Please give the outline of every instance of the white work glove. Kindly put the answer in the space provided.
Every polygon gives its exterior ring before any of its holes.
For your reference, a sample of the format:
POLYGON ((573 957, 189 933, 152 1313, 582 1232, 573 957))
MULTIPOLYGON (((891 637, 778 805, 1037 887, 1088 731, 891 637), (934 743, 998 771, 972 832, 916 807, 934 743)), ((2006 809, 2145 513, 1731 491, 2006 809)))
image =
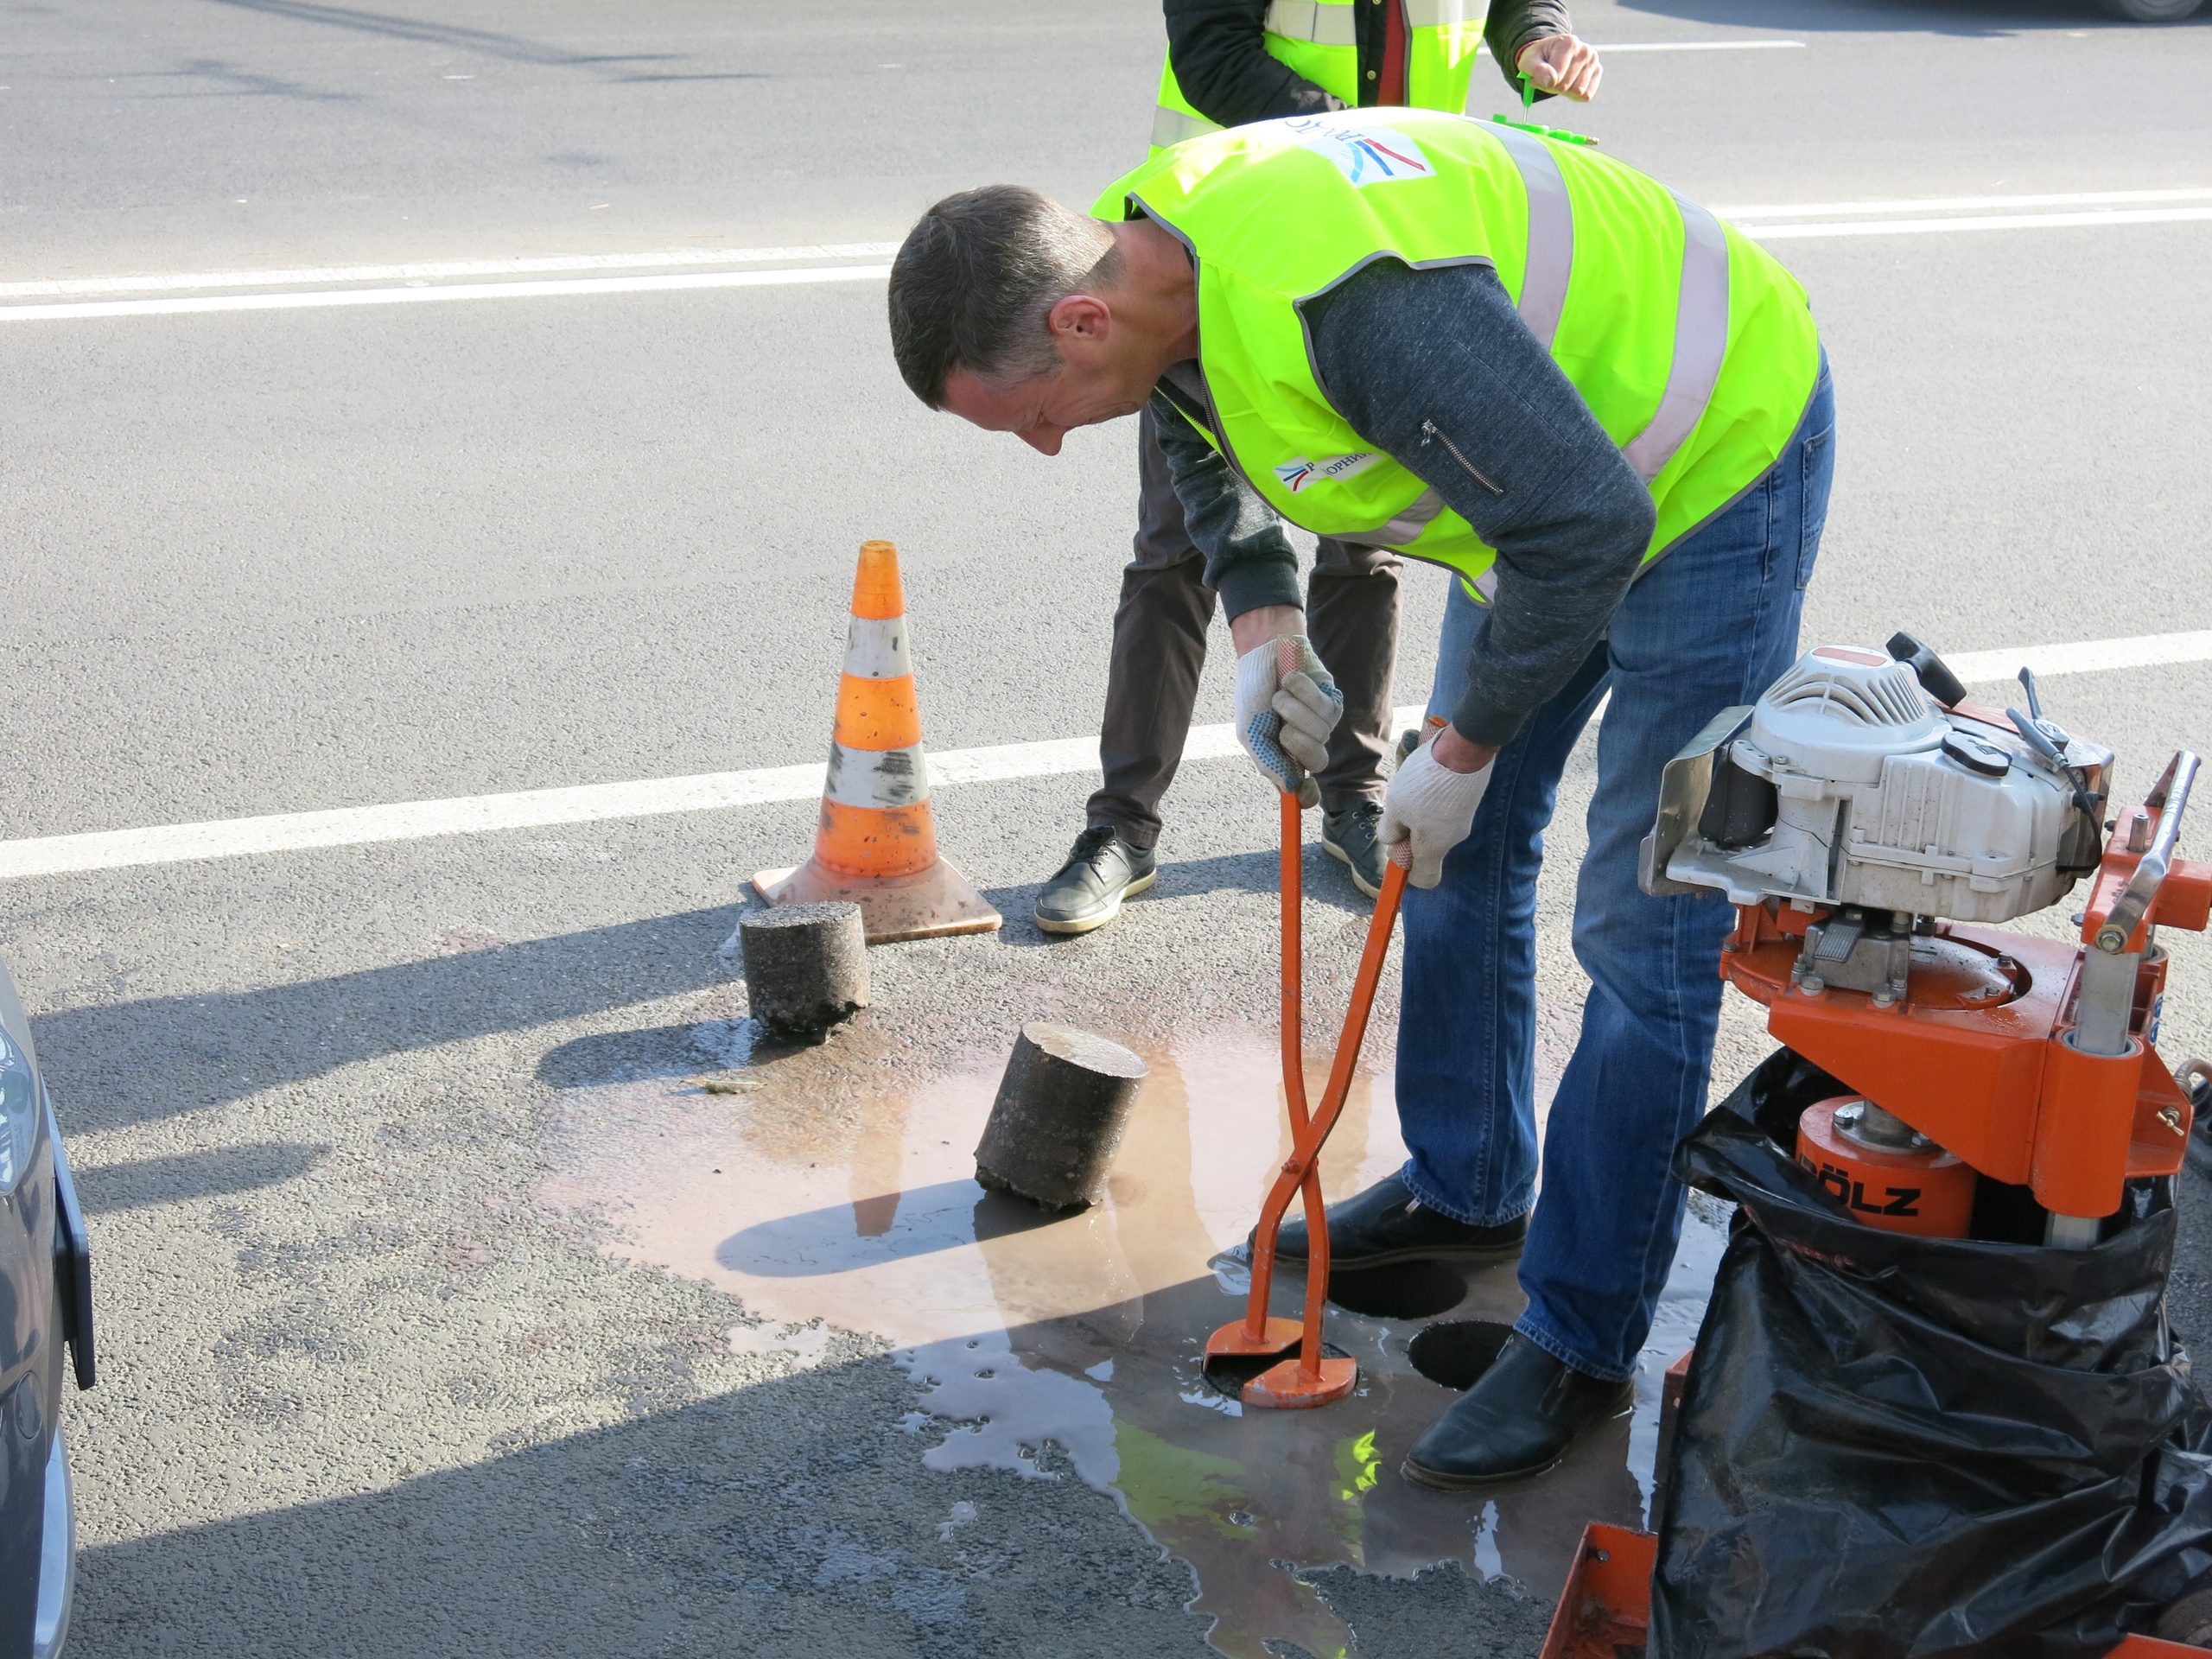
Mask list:
POLYGON ((1304 635, 1284 635, 1243 654, 1237 660, 1235 692, 1235 728, 1239 741, 1265 777, 1284 792, 1297 794, 1304 806, 1318 804, 1319 790, 1309 774, 1325 764, 1328 740, 1344 709, 1344 697, 1304 635))
POLYGON ((1378 836, 1393 861, 1407 867, 1409 884, 1427 890, 1440 884, 1445 856, 1467 836, 1492 773, 1495 761, 1473 772, 1459 772, 1436 761, 1430 745, 1425 742, 1402 762, 1388 785, 1378 836))

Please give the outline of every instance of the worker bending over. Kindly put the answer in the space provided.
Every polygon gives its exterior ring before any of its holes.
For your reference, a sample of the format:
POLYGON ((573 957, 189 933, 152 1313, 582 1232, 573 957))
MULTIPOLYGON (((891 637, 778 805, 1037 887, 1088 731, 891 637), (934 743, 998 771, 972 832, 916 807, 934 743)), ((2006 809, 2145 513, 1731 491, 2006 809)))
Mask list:
MULTIPOLYGON (((1068 430, 1148 409, 1237 649, 1236 730, 1263 773, 1283 790, 1308 790, 1343 702, 1305 638, 1294 556, 1279 521, 1446 564, 1487 602, 1450 724, 1402 765, 1388 786, 1381 837, 1410 865, 1396 1094, 1408 1163, 1330 1215, 1337 1265, 1520 1256, 1528 1306, 1497 1363, 1415 1444, 1405 1470, 1427 1484, 1465 1486, 1542 1471, 1587 1428, 1630 1408, 1631 1374, 1679 1236, 1684 1193, 1669 1173, 1673 1146, 1702 1111, 1721 988, 1716 961, 1731 913, 1719 894, 1649 899, 1637 887, 1637 842, 1652 819, 1662 766, 1722 706, 1749 702, 1790 662, 1832 476, 1833 397, 1803 291, 1773 259, 1703 209, 1589 149, 1440 112, 1366 109, 1260 124, 1189 140, 1116 183, 1091 219, 1014 186, 949 197, 914 226, 893 265, 888 309, 899 368, 924 402, 1056 454, 1068 430), (1592 979, 1578 1044, 1551 1105, 1534 1227, 1534 906, 1541 836, 1573 741, 1608 695, 1574 920, 1575 952, 1592 979)), ((1283 1254, 1303 1255, 1303 1230, 1285 1229, 1283 1254)))
MULTIPOLYGON (((1484 16, 1482 0, 1342 0, 1278 9, 1268 0, 1163 0, 1168 50, 1152 124, 1154 149, 1226 125, 1361 106, 1413 105, 1458 112, 1465 107, 1478 47, 1485 41, 1510 86, 1515 64, 1539 94, 1588 99, 1602 73, 1593 49, 1573 38, 1562 0, 1503 0, 1484 16)), ((1154 881, 1160 803, 1176 775, 1192 715, 1215 603, 1147 413, 1140 416, 1138 524, 1116 610, 1100 745, 1102 784, 1087 802, 1085 827, 1037 899, 1033 915, 1044 932, 1087 933, 1116 919, 1124 898, 1154 881)), ((1308 586, 1308 628, 1347 703, 1316 774, 1323 811, 1321 842, 1370 897, 1379 892, 1382 856, 1376 837, 1389 729, 1399 605, 1399 557, 1382 548, 1323 538, 1308 586)))

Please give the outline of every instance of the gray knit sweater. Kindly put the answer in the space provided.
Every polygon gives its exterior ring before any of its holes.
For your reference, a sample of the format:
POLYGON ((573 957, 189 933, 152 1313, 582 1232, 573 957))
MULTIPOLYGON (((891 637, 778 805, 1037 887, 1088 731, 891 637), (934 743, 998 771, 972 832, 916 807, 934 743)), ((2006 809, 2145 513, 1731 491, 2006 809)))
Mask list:
MULTIPOLYGON (((1497 552, 1496 589, 1470 655, 1468 690, 1452 721, 1469 741, 1501 746, 1567 680, 1603 633, 1649 545, 1656 515, 1649 490, 1520 318, 1492 270, 1478 264, 1415 270, 1381 259, 1304 308, 1316 366, 1332 404, 1367 443, 1417 474, 1497 552)), ((1195 363, 1172 369, 1155 391, 1154 411, 1192 540, 1206 557, 1206 576, 1230 618, 1262 606, 1301 604, 1296 556, 1273 510, 1192 425, 1212 420, 1195 363)))

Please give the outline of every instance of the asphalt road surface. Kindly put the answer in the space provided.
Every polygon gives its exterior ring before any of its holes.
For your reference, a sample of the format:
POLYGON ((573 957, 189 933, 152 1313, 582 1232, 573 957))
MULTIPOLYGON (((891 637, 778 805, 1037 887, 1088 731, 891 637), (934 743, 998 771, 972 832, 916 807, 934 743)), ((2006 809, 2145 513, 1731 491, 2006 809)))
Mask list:
MULTIPOLYGON (((1033 1436, 964 1429, 929 1319, 774 1274, 722 1236, 832 1168, 866 1241, 869 1202, 915 1207, 918 1125, 959 1122, 1025 1017, 1066 1017, 1171 1060, 1191 1099, 1188 1213, 1233 1236, 1247 1186, 1215 1203, 1202 1102, 1265 1093, 1268 1010, 1272 805, 1241 760, 1197 760, 1171 796, 1161 887, 1103 934, 1043 949, 1027 912, 1082 819, 1082 773, 1009 777, 939 794, 943 844, 1008 917, 1001 935, 876 951, 877 1009, 811 1058, 747 1048, 742 987, 720 957, 751 871, 803 856, 814 813, 804 800, 0 880, 0 947, 20 980, 94 1222, 104 1382, 66 1407, 83 1518, 79 1655, 1203 1654, 1531 1654, 1573 1527, 1640 1502, 1626 1440, 1549 1499, 1418 1510, 1396 1495, 1395 1418, 1351 1465, 1335 1519, 1270 1516, 1224 1452, 1217 1515, 1144 1459, 1179 1439, 1165 1357, 1151 1395, 1065 1344, 1096 1308, 1023 1300, 978 1220, 944 1261, 988 1261, 1007 1378, 1059 1378, 1033 1436), (725 1208, 673 1206, 727 1132, 766 1160, 725 1208)), ((938 194, 1016 179, 1082 203, 1142 152, 1162 42, 1147 4, 456 3, 382 10, 287 0, 0 5, 0 645, 1 836, 20 840, 797 765, 821 756, 856 543, 900 543, 932 748, 977 749, 1095 732, 1135 491, 1128 425, 1079 433, 1055 461, 919 409, 891 369, 874 278, 205 311, 182 302, 532 280, 866 266, 938 194)), ((1840 470, 1806 635, 1876 643, 1900 626, 1960 652, 2202 629, 2212 509, 2212 218, 2211 74, 2212 19, 2144 31, 2066 0, 1589 3, 1578 29, 1613 53, 1599 102, 1558 118, 1716 208, 1817 232, 1771 243, 1810 291, 1837 372, 1840 470)), ((2212 664, 2197 660, 2050 679, 2051 711, 2120 751, 2124 798, 2179 746, 2212 744, 2212 664)), ((1565 936, 1587 751, 1562 800, 1543 908, 1544 1068, 1571 1045, 1580 982, 1565 936)), ((2164 1052, 2212 1052, 2212 950, 2175 940, 2164 1052)), ((1312 857, 1323 1012, 1357 942, 1357 894, 1312 857)), ((2212 1334, 2202 1181, 2187 1179, 2177 1318, 2212 1334)), ((1443 587, 1411 573, 1399 702, 1424 693, 1443 587)), ((1763 1052, 1756 1020, 1734 1008, 1715 1071, 1732 1077, 1763 1052)), ((1126 1225, 1119 1246, 1146 1294, 1174 1304, 1126 1225)), ((1198 718, 1228 715, 1220 642, 1198 718)), ((1370 1070, 1388 1079, 1389 998, 1370 1070)), ((1486 65, 1473 107, 1503 107, 1486 65)))

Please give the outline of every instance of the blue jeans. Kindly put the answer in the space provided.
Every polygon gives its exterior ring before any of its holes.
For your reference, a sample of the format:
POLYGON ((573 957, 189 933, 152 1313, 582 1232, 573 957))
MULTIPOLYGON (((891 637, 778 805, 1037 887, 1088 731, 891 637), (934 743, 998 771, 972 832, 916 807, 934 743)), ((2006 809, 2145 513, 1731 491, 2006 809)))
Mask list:
MULTIPOLYGON (((1724 706, 1751 702, 1796 658, 1802 593, 1815 564, 1833 474, 1833 396, 1825 361, 1814 397, 1781 459, 1735 503, 1682 541, 1630 586, 1604 640, 1502 753, 1469 837, 1447 855, 1440 887, 1405 893, 1404 976, 1395 1085, 1410 1187, 1421 1202, 1464 1223, 1493 1226, 1535 1209, 1519 1274, 1529 1304, 1516 1329, 1558 1358, 1592 1376, 1619 1380, 1632 1371, 1678 1243, 1685 1192, 1670 1173, 1672 1149, 1703 1113, 1720 997, 1718 955, 1733 914, 1719 893, 1649 899, 1637 886, 1638 844, 1654 823, 1662 767, 1724 706), (1534 1119, 1535 915, 1537 871, 1562 769, 1580 734, 1607 693, 1573 924, 1575 957, 1591 978, 1578 1042, 1553 1101, 1542 1148, 1542 1203, 1534 1204, 1538 1150, 1534 1119)), ((1466 652, 1483 613, 1455 583, 1446 618, 1433 711, 1449 713, 1463 690, 1466 652)))

